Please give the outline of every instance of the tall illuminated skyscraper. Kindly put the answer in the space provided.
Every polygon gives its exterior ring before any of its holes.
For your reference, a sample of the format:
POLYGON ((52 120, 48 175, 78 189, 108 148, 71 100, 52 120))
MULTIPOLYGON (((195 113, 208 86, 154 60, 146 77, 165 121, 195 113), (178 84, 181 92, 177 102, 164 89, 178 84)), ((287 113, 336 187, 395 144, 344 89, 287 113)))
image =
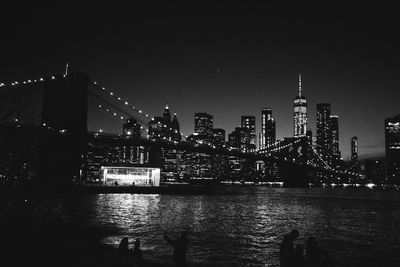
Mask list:
POLYGON ((204 113, 199 112, 201 113, 195 113, 194 132, 200 134, 208 136, 212 136, 213 122, 213 116, 209 114, 202 112, 204 113))
POLYGON ((255 120, 255 116, 242 116, 241 119, 241 127, 249 129, 250 135, 250 145, 251 145, 253 150, 257 149, 256 148, 256 135, 255 120))
POLYGON ((387 118, 384 123, 385 127, 385 151, 387 168, 386 173, 387 174, 386 178, 388 183, 400 185, 400 114, 392 118, 387 118))
POLYGON ((330 115, 330 124, 332 143, 332 148, 331 146, 332 151, 332 155, 335 160, 339 160, 341 156, 341 154, 339 148, 339 127, 338 116, 336 115, 330 115))
POLYGON ((307 122, 307 102, 306 97, 302 95, 302 87, 301 74, 299 74, 299 90, 298 94, 294 100, 294 137, 299 137, 306 136, 307 122))
POLYGON ((316 148, 318 153, 322 156, 324 160, 328 161, 328 163, 331 163, 332 155, 332 142, 331 119, 331 105, 328 103, 317 103, 317 122, 316 135, 317 139, 316 148))
POLYGON ((261 130, 259 138, 259 148, 262 149, 271 145, 275 143, 276 137, 276 125, 275 121, 272 116, 272 110, 269 108, 262 108, 261 113, 261 130))
POLYGON ((387 161, 391 162, 395 162, 396 161, 400 163, 400 114, 392 118, 387 118, 385 121, 385 152, 387 161))
POLYGON ((355 163, 358 162, 358 140, 356 136, 355 136, 351 138, 351 162, 355 163))

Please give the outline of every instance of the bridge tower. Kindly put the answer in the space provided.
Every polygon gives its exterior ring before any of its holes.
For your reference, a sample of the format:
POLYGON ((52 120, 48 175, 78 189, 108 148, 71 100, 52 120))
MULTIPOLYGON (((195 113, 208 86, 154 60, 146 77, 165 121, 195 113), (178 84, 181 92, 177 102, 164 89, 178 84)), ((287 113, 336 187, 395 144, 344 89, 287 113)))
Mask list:
POLYGON ((42 111, 42 123, 51 127, 54 131, 49 131, 43 134, 39 140, 39 156, 38 177, 41 184, 53 186, 52 185, 68 184, 74 182, 80 182, 82 172, 85 164, 87 147, 87 117, 88 95, 89 75, 82 73, 76 73, 72 72, 56 78, 49 80, 44 83, 44 89, 42 111))

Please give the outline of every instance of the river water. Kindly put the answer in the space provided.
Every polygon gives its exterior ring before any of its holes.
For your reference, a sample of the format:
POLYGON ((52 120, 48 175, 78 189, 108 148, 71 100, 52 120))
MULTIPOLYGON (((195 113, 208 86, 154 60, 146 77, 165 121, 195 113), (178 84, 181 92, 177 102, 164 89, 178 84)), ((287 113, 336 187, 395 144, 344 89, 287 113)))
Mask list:
POLYGON ((189 230, 191 243, 188 252, 188 258, 190 262, 213 266, 279 266, 279 245, 284 234, 295 228, 301 232, 297 244, 304 244, 307 237, 314 236, 322 247, 328 252, 338 266, 398 266, 400 259, 400 191, 382 191, 362 189, 295 189, 256 187, 232 187, 221 188, 220 193, 213 195, 157 195, 121 194, 77 195, 56 199, 57 211, 68 221, 116 229, 117 231, 101 240, 104 244, 117 246, 122 236, 128 236, 132 244, 136 238, 140 238, 145 257, 158 262, 170 262, 172 250, 163 239, 163 232, 167 231, 171 236, 178 236, 182 230, 189 230))

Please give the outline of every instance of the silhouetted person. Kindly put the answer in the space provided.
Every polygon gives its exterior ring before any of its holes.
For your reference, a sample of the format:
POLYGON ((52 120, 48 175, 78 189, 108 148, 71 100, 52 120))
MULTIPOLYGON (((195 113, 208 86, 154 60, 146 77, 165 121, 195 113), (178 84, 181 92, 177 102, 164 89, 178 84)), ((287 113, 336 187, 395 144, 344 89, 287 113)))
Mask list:
POLYGON ((317 242, 314 237, 309 237, 306 242, 306 259, 308 266, 313 267, 322 266, 322 252, 317 242))
POLYGON ((174 248, 173 255, 173 262, 178 266, 182 266, 186 265, 186 253, 188 246, 189 241, 187 238, 188 233, 185 230, 178 239, 174 240, 169 237, 168 237, 166 232, 164 232, 164 239, 174 248))
POLYGON ((280 246, 280 266, 283 267, 293 266, 292 264, 294 257, 295 253, 294 248, 294 242, 296 238, 297 238, 299 234, 298 230, 294 229, 289 234, 285 235, 282 242, 280 246))
POLYGON ((140 248, 140 239, 136 239, 135 244, 133 251, 133 256, 136 261, 140 262, 144 261, 142 254, 142 250, 140 248))
POLYGON ((130 259, 132 256, 132 252, 129 248, 129 242, 128 237, 123 237, 125 238, 122 238, 118 247, 118 254, 121 259, 130 259))

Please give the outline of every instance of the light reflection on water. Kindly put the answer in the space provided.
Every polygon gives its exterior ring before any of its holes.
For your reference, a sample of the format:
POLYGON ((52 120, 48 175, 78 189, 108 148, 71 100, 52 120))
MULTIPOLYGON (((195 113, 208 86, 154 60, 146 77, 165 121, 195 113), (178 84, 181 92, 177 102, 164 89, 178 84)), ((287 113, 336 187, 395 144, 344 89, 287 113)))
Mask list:
POLYGON ((107 194, 99 195, 80 195, 70 199, 61 200, 64 218, 70 220, 119 229, 118 233, 107 237, 102 241, 106 244, 117 245, 123 236, 128 236, 132 244, 136 238, 140 238, 144 252, 144 256, 159 261, 169 261, 172 250, 163 239, 164 230, 176 237, 183 230, 189 230, 191 242, 187 257, 193 262, 202 263, 222 263, 226 265, 245 265, 276 266, 278 262, 278 250, 283 234, 296 227, 300 232, 299 243, 303 243, 308 236, 313 235, 330 254, 340 266, 391 266, 400 260, 397 255, 400 248, 400 192, 387 192, 340 189, 282 189, 259 187, 234 187, 223 190, 223 194, 190 196, 170 195, 107 194))

